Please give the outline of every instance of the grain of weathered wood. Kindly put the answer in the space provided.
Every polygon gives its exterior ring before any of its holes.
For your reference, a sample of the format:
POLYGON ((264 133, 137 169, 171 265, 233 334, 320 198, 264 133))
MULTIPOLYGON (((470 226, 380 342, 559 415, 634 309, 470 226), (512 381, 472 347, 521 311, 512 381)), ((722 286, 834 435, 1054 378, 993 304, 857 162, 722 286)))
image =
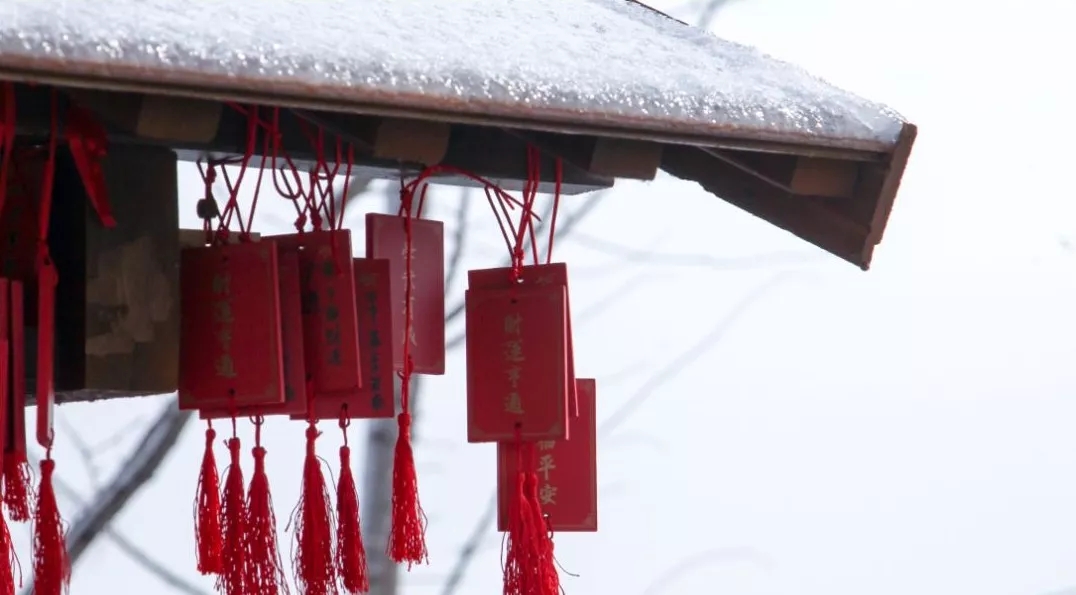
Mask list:
POLYGON ((176 390, 178 377, 179 297, 178 274, 179 243, 176 156, 171 150, 152 147, 114 146, 102 164, 117 227, 104 229, 85 195, 78 174, 67 155, 59 161, 49 242, 60 274, 57 296, 56 387, 60 401, 167 393, 176 390))

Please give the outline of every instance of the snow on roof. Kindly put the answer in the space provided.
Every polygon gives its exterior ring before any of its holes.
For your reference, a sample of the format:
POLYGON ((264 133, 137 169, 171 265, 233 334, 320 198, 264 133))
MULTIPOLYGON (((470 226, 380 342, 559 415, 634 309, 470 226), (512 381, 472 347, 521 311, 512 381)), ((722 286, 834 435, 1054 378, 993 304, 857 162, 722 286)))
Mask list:
POLYGON ((57 80, 71 77, 183 92, 317 98, 349 112, 377 106, 435 111, 440 117, 467 116, 538 119, 570 126, 648 131, 707 144, 708 139, 746 139, 882 152, 893 149, 904 122, 894 111, 834 87, 789 64, 691 27, 626 0, 113 0, 106 2, 75 2, 68 0, 5 0, 0 3, 0 70, 27 80, 57 80))

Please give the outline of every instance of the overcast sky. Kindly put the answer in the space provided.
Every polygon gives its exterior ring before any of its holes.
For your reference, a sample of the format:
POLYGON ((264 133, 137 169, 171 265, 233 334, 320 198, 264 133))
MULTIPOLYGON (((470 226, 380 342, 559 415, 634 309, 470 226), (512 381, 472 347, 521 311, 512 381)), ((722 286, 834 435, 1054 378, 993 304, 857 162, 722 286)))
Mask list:
MULTIPOLYGON (((730 595, 1039 595, 1076 585, 1076 254, 1076 201, 1070 180, 1076 89, 1072 66, 1076 4, 1069 0, 1026 0, 1017 8, 968 0, 742 0, 718 15, 714 32, 803 65, 840 86, 892 106, 920 126, 920 134, 885 237, 870 273, 861 272, 685 183, 664 177, 652 183, 620 183, 574 240, 558 245, 558 256, 570 263, 578 374, 598 378, 599 418, 609 418, 676 354, 724 327, 712 348, 656 391, 600 444, 601 533, 557 536, 559 559, 577 578, 565 578, 568 595, 724 593, 730 595), (626 262, 610 243, 657 253, 646 262, 626 262)), ((454 355, 446 376, 428 381, 417 452, 422 499, 430 516, 431 566, 410 573, 406 595, 434 595, 494 486, 494 448, 465 444, 463 354, 454 355)), ((119 519, 117 528, 195 580, 190 509, 202 446, 201 427, 191 427, 168 464, 119 519)), ((63 428, 76 425, 87 442, 100 442, 135 419, 152 417, 159 399, 62 407, 57 457, 60 476, 88 494, 93 486, 63 428)), ((76 568, 73 594, 167 592, 157 580, 101 539, 76 568)), ((271 422, 266 439, 278 517, 285 518, 297 497, 302 457, 302 426, 271 422)), ((460 593, 500 592, 499 536, 491 532, 460 593)), ((469 255, 470 269, 498 263, 497 232, 483 208, 472 210, 480 236, 469 255)), ((192 205, 201 190, 193 167, 180 171, 185 225, 194 226, 192 205)), ((262 205, 262 231, 286 231, 287 211, 262 205)), ((132 443, 127 439, 101 457, 99 474, 106 479, 132 443)), ((459 194, 451 189, 439 192, 438 207, 448 213, 459 194)), ((335 466, 336 431, 318 445, 335 466)), ((65 514, 74 519, 76 505, 64 498, 65 514)), ((30 572, 30 553, 22 548, 23 571, 30 572)), ((681 2, 654 2, 673 12, 681 2)), ((26 528, 15 527, 21 546, 26 528)))

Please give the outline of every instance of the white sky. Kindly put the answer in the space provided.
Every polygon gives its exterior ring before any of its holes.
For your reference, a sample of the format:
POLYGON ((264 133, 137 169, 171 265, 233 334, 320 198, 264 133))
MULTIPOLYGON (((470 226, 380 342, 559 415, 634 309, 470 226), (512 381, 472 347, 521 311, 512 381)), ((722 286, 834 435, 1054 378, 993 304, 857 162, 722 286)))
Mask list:
MULTIPOLYGON (((920 134, 888 230, 871 272, 864 274, 680 181, 620 184, 584 226, 579 240, 561 243, 557 254, 571 265, 579 374, 598 377, 599 417, 609 417, 676 354, 705 336, 746 298, 758 294, 712 349, 664 385, 601 444, 601 533, 557 536, 559 559, 580 578, 565 578, 568 594, 723 593, 742 595, 1039 595, 1076 584, 1076 436, 1076 370, 1076 256, 1063 243, 1076 240, 1076 202, 1069 179, 1076 100, 1073 0, 1028 0, 1017 5, 956 0, 742 0, 720 14, 713 30, 804 66, 840 86, 891 105, 920 126, 920 134), (672 266, 683 259, 631 263, 597 249, 598 240, 669 254, 710 255, 714 266, 672 266), (721 267, 722 259, 754 256, 754 266, 721 267)), ((406 595, 434 595, 494 486, 494 448, 465 443, 462 353, 449 360, 449 375, 428 382, 417 451, 422 500, 430 516, 431 565, 410 573, 406 595)), ((120 518, 116 527, 195 580, 190 509, 202 445, 201 426, 192 426, 167 464, 120 518)), ((167 592, 157 580, 102 538, 76 567, 73 594, 167 592)), ((281 526, 297 497, 303 451, 301 426, 279 422, 268 426, 269 471, 281 526)), ((89 443, 101 442, 136 419, 151 418, 160 400, 64 406, 59 415, 89 443)), ((500 592, 499 536, 492 533, 460 593, 500 592)), ((496 229, 481 205, 471 211, 482 239, 469 254, 469 269, 497 263, 496 229)), ((57 456, 60 477, 88 494, 93 483, 61 426, 57 456)), ((200 192, 196 173, 186 165, 180 176, 186 226, 193 226, 193 201, 200 192)), ((132 443, 130 438, 101 456, 101 476, 106 479, 132 443)), ((31 571, 24 527, 15 527, 25 572, 31 571)), ((336 431, 318 444, 335 468, 336 431)), ((265 210, 262 231, 273 231, 273 213, 265 210)), ((440 191, 447 210, 459 193, 440 191)), ((76 504, 62 501, 67 518, 76 517, 76 504)), ((676 10, 675 2, 654 2, 657 8, 676 10)))

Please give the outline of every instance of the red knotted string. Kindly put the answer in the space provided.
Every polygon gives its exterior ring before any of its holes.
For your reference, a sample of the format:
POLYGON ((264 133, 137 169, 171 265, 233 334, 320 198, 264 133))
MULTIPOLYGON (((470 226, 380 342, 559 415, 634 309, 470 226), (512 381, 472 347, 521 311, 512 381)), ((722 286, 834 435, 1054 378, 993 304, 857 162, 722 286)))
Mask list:
MULTIPOLYGON (((0 595, 15 595, 16 591, 15 574, 15 570, 19 567, 19 563, 7 522, 1 514, 0 516, 0 595)), ((19 572, 20 576, 19 585, 21 588, 21 568, 19 572)))
POLYGON ((248 491, 247 502, 248 519, 245 534, 247 551, 246 570, 247 574, 246 585, 249 593, 261 595, 289 594, 287 579, 284 573, 277 542, 277 527, 265 465, 266 450, 261 444, 261 431, 264 420, 259 416, 254 419, 255 431, 255 445, 252 451, 254 460, 254 470, 248 491))
MULTIPOLYGON (((30 504, 34 498, 32 481, 32 470, 24 452, 5 453, 2 467, 3 485, 3 503, 12 520, 18 522, 28 522, 32 515, 30 504)), ((0 83, 0 208, 3 213, 15 147, 16 125, 16 100, 13 82, 0 83)))
POLYGON ((4 455, 3 466, 3 498, 4 506, 12 520, 16 522, 28 522, 31 518, 31 501, 36 498, 33 487, 32 469, 24 452, 11 452, 4 455))
POLYGON ((35 593, 42 595, 58 595, 66 591, 70 580, 70 567, 65 543, 63 522, 59 512, 53 485, 54 462, 51 457, 53 438, 51 426, 51 408, 53 400, 53 354, 56 272, 48 250, 48 228, 55 171, 58 136, 58 95, 54 90, 51 95, 51 129, 48 147, 48 154, 42 182, 39 218, 39 236, 37 260, 38 290, 38 334, 36 395, 38 407, 37 439, 46 450, 46 457, 40 464, 41 474, 34 517, 34 563, 35 593))
POLYGON ((248 595, 246 582, 246 564, 247 560, 245 537, 248 520, 248 515, 244 492, 244 481, 240 463, 241 443, 236 434, 235 421, 233 417, 233 437, 226 441, 230 457, 230 462, 226 475, 222 496, 221 525, 223 541, 221 556, 221 568, 216 581, 216 589, 223 595, 248 595))
POLYGON ((320 434, 311 415, 306 434, 307 441, 300 500, 293 515, 293 522, 295 526, 295 542, 293 560, 296 583, 300 593, 323 595, 334 591, 336 579, 333 556, 332 513, 325 479, 316 452, 315 443, 320 434))
POLYGON ((532 586, 536 583, 534 579, 538 572, 536 566, 537 555, 533 550, 535 542, 535 528, 526 495, 526 482, 524 444, 519 437, 519 429, 517 428, 516 448, 517 456, 517 474, 512 480, 512 486, 509 494, 508 517, 506 540, 506 551, 503 566, 503 595, 530 595, 532 586))
POLYGON ((108 228, 114 227, 116 222, 112 214, 101 163, 107 152, 108 143, 106 130, 94 118, 91 113, 75 105, 71 105, 66 113, 65 134, 73 161, 79 174, 89 201, 97 213, 102 225, 108 228))
POLYGON ((71 573, 64 534, 64 525, 59 510, 53 486, 53 474, 55 470, 55 462, 51 459, 52 447, 51 440, 46 449, 46 457, 40 463, 41 477, 34 519, 33 549, 34 555, 34 595, 60 595, 67 592, 69 586, 71 573))
POLYGON ((205 434, 205 448, 201 466, 195 500, 195 530, 197 561, 197 570, 204 575, 221 573, 222 561, 221 502, 219 477, 213 448, 215 443, 216 433, 209 420, 205 434))
POLYGON ((387 553, 390 559, 398 563, 406 562, 409 569, 415 564, 427 562, 428 556, 425 540, 426 518, 419 499, 417 477, 411 440, 411 429, 410 396, 413 362, 410 350, 412 327, 412 257, 412 193, 407 187, 401 186, 401 206, 405 231, 405 322, 403 332, 403 356, 405 369, 399 374, 401 378, 401 412, 398 417, 398 432, 394 456, 391 527, 387 553))
POLYGON ((347 437, 347 429, 351 423, 346 404, 341 407, 340 427, 344 437, 344 442, 340 449, 340 473, 337 488, 337 522, 335 562, 341 584, 346 592, 352 594, 369 592, 369 582, 366 555, 361 532, 360 509, 356 485, 351 469, 350 449, 347 437))

